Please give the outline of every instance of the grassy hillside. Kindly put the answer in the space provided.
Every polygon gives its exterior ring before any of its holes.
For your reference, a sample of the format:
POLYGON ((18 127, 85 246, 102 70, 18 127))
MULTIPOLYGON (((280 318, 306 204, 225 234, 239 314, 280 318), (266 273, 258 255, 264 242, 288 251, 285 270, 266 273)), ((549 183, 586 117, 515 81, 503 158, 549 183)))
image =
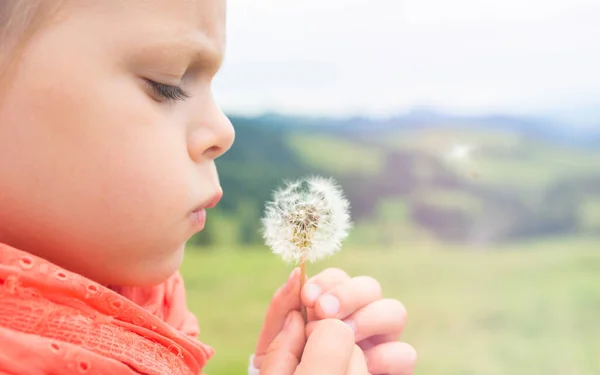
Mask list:
MULTIPOLYGON (((420 355, 416 375, 536 375, 557 374, 596 375, 600 372, 600 325, 597 321, 597 313, 600 309, 600 258, 597 253, 598 240, 580 239, 541 241, 498 248, 494 252, 467 253, 427 242, 409 243, 393 249, 349 248, 328 260, 309 268, 309 273, 313 274, 329 266, 341 267, 354 275, 366 274, 375 276, 381 281, 386 295, 402 300, 409 312, 408 326, 403 338, 416 347, 420 355)), ((244 249, 231 247, 201 252, 192 248, 188 249, 182 270, 187 283, 189 304, 200 320, 202 340, 214 346, 218 352, 206 369, 209 375, 234 375, 245 374, 248 356, 252 352, 266 307, 275 289, 285 281, 290 269, 264 248, 244 249)))
POLYGON ((293 151, 298 154, 301 160, 309 166, 319 170, 337 175, 348 173, 360 173, 368 176, 379 173, 383 166, 384 150, 378 147, 371 145, 365 145, 355 141, 342 138, 338 136, 318 134, 303 132, 295 132, 288 135, 287 143, 293 151))
POLYGON ((377 132, 346 140, 338 135, 326 135, 306 133, 290 135, 290 139, 295 151, 313 167, 340 174, 351 172, 375 173, 381 170, 386 152, 401 151, 419 152, 434 156, 444 161, 451 168, 465 178, 489 185, 506 186, 518 189, 541 189, 558 179, 590 173, 597 173, 600 165, 600 151, 572 148, 525 136, 513 131, 482 129, 444 128, 441 123, 439 127, 427 128, 421 130, 377 132), (453 146, 472 146, 473 150, 468 158, 452 157, 453 146))

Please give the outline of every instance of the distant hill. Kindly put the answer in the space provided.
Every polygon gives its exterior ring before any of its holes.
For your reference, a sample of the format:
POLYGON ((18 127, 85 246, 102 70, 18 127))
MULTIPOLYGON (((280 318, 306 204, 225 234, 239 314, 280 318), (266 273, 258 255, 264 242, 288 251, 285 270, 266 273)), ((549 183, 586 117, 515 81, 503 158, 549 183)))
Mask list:
POLYGON ((248 244, 260 241, 260 219, 265 201, 270 199, 272 190, 284 180, 311 174, 331 176, 339 181, 351 200, 353 218, 357 224, 353 237, 370 243, 389 243, 413 235, 428 235, 440 240, 474 245, 551 235, 570 235, 575 233, 600 234, 600 129, 564 126, 552 121, 499 115, 472 117, 449 116, 426 109, 386 119, 290 117, 274 114, 252 117, 230 116, 237 133, 233 148, 216 161, 226 197, 215 212, 220 219, 209 221, 207 229, 195 239, 208 244, 220 237, 248 244), (222 223, 227 223, 230 230, 224 233, 222 223))
MULTIPOLYGON (((276 114, 267 114, 247 119, 263 126, 276 127, 282 126, 289 127, 310 127, 312 131, 333 132, 347 134, 363 134, 375 131, 380 132, 444 127, 448 128, 459 127, 471 128, 475 130, 509 130, 530 137, 537 138, 560 144, 589 148, 600 148, 600 117, 597 125, 577 126, 551 118, 539 117, 523 117, 494 114, 478 116, 463 116, 446 114, 425 108, 421 108, 404 114, 382 119, 373 119, 366 117, 336 118, 303 117, 299 116, 287 116, 276 114)), ((233 116, 234 119, 240 119, 244 117, 233 116)))

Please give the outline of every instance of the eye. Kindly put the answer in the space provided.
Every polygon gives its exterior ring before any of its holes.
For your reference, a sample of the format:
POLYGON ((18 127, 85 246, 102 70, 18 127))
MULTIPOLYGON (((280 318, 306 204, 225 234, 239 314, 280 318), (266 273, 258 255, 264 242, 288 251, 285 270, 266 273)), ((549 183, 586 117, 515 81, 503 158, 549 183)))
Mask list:
POLYGON ((175 101, 184 100, 190 96, 180 87, 176 86, 163 84, 147 79, 146 78, 146 83, 149 87, 155 96, 156 95, 159 101, 175 101))

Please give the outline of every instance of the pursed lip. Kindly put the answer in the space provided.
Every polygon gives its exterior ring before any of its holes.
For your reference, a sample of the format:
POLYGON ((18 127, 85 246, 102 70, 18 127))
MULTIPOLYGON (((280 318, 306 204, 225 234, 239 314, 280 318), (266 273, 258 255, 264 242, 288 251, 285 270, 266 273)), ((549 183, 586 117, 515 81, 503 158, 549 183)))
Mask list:
POLYGON ((220 192, 214 194, 208 202, 206 203, 205 208, 210 209, 210 208, 214 208, 220 201, 221 200, 223 195, 222 191, 218 191, 220 192))
POLYGON ((197 212, 204 209, 208 209, 213 208, 218 204, 221 199, 223 195, 222 191, 217 193, 213 194, 210 198, 204 201, 195 207, 192 212, 197 212))
POLYGON ((195 225, 197 230, 202 230, 204 227, 206 219, 206 209, 214 208, 218 204, 224 194, 220 191, 217 193, 213 194, 210 198, 199 205, 191 212, 191 217, 195 225))

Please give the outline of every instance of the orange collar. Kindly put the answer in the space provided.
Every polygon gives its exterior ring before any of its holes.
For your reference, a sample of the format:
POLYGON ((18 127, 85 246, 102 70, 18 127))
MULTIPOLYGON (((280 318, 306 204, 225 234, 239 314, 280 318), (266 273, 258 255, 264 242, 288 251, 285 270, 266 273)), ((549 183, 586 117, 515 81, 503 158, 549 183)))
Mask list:
POLYGON ((0 374, 45 373, 78 374, 150 374, 197 375, 214 352, 212 348, 197 341, 198 329, 196 318, 187 310, 183 281, 179 272, 163 284, 150 288, 118 288, 119 293, 79 275, 65 270, 45 260, 0 243, 0 374))

